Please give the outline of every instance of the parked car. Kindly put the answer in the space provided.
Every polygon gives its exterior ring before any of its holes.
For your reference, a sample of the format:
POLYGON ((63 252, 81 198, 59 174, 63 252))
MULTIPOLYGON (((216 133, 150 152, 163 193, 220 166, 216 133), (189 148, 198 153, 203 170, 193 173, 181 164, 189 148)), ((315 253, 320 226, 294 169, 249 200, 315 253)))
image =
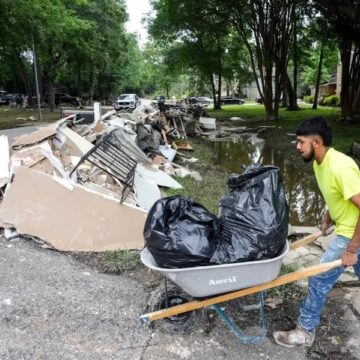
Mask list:
POLYGON ((141 104, 141 102, 139 98, 136 94, 121 94, 117 99, 115 104, 114 106, 115 110, 125 109, 127 108, 134 109, 141 104))
POLYGON ((8 99, 7 101, 5 94, 6 96, 6 91, 0 90, 0 106, 4 105, 8 105, 8 99))
POLYGON ((6 105, 9 105, 11 103, 16 103, 16 105, 20 105, 21 107, 24 95, 20 93, 6 93, 5 97, 6 101, 6 105))
MULTIPOLYGON (((58 106, 62 103, 68 104, 73 106, 76 107, 80 106, 81 104, 81 99, 78 97, 72 96, 66 93, 55 93, 55 105, 58 106)), ((45 102, 49 103, 50 102, 50 98, 48 94, 44 97, 45 102)))
POLYGON ((241 105, 245 103, 246 102, 242 99, 238 98, 234 96, 222 96, 221 99, 221 103, 222 105, 233 104, 237 104, 241 105))
POLYGON ((196 103, 204 105, 213 105, 214 103, 213 99, 212 99, 208 97, 197 97, 196 99, 196 103))

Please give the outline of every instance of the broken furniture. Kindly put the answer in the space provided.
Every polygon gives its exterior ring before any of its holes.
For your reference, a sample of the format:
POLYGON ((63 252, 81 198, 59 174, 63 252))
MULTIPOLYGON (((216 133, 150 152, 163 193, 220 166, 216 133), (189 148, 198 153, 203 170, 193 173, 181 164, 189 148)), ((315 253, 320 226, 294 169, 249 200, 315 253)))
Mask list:
POLYGON ((129 193, 132 189, 133 191, 135 171, 137 162, 125 152, 121 148, 118 142, 116 145, 112 140, 112 131, 106 135, 92 148, 83 156, 71 172, 70 178, 84 161, 88 161, 108 174, 119 180, 123 187, 121 199, 121 204, 129 193))

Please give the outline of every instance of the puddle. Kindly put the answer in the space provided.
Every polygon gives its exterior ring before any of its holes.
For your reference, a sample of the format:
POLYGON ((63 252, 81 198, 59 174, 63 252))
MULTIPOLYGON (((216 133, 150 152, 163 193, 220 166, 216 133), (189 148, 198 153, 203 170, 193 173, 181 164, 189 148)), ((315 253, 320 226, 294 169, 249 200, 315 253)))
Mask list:
POLYGON ((280 168, 283 176, 290 212, 290 224, 297 226, 316 226, 320 224, 321 220, 321 213, 325 205, 319 191, 313 174, 312 165, 304 162, 297 153, 294 144, 291 144, 291 139, 285 135, 274 139, 260 139, 255 136, 248 135, 248 136, 239 137, 230 141, 215 141, 213 144, 216 157, 216 163, 236 173, 242 173, 244 167, 254 162, 260 161, 265 165, 274 165, 280 168), (279 142, 282 142, 281 147, 279 142))

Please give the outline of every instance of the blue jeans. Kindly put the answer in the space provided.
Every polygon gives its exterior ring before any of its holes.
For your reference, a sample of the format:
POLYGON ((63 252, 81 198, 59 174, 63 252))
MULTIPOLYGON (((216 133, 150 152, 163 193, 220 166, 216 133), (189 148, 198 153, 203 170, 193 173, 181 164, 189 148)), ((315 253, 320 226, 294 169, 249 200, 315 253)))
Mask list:
MULTIPOLYGON (((311 332, 315 331, 315 329, 320 323, 320 318, 323 306, 325 302, 327 295, 333 287, 342 273, 344 272, 344 267, 340 266, 327 272, 309 278, 308 283, 308 292, 306 297, 301 305, 300 310, 299 325, 307 331, 311 332)), ((339 259, 346 248, 350 241, 349 239, 338 234, 332 241, 320 261, 322 263, 330 262, 339 259)), ((360 249, 358 252, 358 260, 354 268, 355 272, 360 280, 360 249)))

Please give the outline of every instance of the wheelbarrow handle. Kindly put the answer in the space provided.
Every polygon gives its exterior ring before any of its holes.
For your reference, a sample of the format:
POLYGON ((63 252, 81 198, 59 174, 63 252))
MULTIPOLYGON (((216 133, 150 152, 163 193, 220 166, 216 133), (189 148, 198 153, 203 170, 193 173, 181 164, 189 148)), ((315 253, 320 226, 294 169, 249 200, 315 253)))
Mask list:
POLYGON ((331 270, 342 265, 341 259, 331 262, 318 264, 313 266, 280 276, 269 282, 252 287, 232 292, 200 301, 194 301, 165 309, 142 315, 140 318, 142 322, 147 323, 147 322, 157 320, 195 310, 242 297, 272 288, 290 283, 331 270))
MULTIPOLYGON (((314 241, 320 237, 324 235, 320 229, 319 231, 304 237, 290 244, 290 249, 293 250, 308 244, 314 241)), ((327 235, 331 233, 334 229, 334 226, 333 226, 329 228, 326 233, 327 235)))

